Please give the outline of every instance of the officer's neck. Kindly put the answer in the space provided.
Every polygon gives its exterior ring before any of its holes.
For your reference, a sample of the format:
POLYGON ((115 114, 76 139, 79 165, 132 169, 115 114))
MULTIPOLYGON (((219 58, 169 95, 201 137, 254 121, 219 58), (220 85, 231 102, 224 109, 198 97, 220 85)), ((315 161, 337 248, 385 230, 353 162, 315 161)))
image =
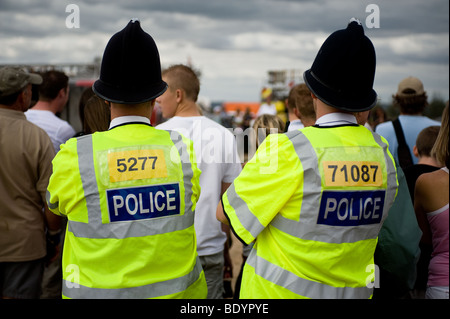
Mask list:
POLYGON ((131 104, 129 105, 125 104, 121 104, 110 102, 111 115, 111 120, 118 117, 127 116, 141 116, 150 119, 152 114, 153 109, 155 102, 155 100, 151 101, 138 104, 131 104))
POLYGON ((328 114, 335 113, 346 113, 353 114, 352 112, 348 112, 337 109, 324 103, 320 100, 317 97, 313 96, 313 100, 316 112, 316 119, 318 119, 323 116, 328 114))

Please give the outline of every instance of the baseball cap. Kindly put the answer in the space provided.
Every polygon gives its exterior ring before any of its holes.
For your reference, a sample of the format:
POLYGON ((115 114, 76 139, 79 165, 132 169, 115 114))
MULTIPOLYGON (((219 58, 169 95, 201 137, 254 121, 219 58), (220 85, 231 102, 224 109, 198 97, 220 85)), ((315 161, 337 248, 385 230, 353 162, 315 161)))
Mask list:
POLYGON ((421 95, 425 93, 424 89, 423 84, 418 78, 411 76, 409 76, 401 81, 398 86, 397 95, 405 97, 406 96, 412 96, 421 95))
POLYGON ((40 75, 33 73, 29 73, 21 68, 17 67, 11 67, 7 66, 0 69, 0 97, 8 96, 18 92, 24 88, 28 84, 42 84, 42 78, 40 75))

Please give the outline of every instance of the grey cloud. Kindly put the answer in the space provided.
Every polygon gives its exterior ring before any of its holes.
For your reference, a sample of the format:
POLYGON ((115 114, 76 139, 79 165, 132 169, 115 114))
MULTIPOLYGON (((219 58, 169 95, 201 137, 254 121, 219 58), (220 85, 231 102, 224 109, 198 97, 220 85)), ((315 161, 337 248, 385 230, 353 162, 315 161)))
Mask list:
MULTIPOLYGON (((68 62, 72 59, 91 61, 94 57, 102 54, 105 43, 114 33, 122 29, 130 18, 140 18, 144 29, 154 37, 157 43, 175 52, 170 52, 170 59, 183 59, 194 52, 204 59, 215 59, 218 55, 223 59, 230 57, 241 59, 235 77, 251 74, 248 60, 257 55, 267 63, 263 67, 277 68, 281 64, 285 67, 291 60, 293 68, 310 66, 323 40, 335 30, 345 28, 350 17, 358 17, 363 24, 369 14, 365 11, 368 4, 378 4, 380 11, 380 28, 365 28, 365 32, 373 41, 377 50, 378 64, 383 72, 393 72, 386 65, 400 66, 394 72, 402 73, 401 67, 415 63, 448 71, 449 2, 445 0, 270 0, 138 0, 129 1, 109 0, 73 0, 69 1, 51 0, 0 0, 0 63, 13 62, 19 59, 23 62, 31 61, 46 63, 46 59, 68 62), (65 8, 71 2, 80 7, 80 29, 66 29, 65 22, 67 15, 65 8), (60 39, 67 47, 58 47, 54 39, 60 39), (74 45, 69 47, 66 42, 74 45)), ((229 76, 218 74, 220 67, 214 66, 214 72, 206 69, 204 74, 213 73, 219 78, 229 76)), ((448 74, 441 74, 442 82, 448 86, 448 74)), ((388 75, 380 74, 379 79, 387 79, 388 75)), ((191 56, 195 62, 199 60, 196 56, 191 56)))

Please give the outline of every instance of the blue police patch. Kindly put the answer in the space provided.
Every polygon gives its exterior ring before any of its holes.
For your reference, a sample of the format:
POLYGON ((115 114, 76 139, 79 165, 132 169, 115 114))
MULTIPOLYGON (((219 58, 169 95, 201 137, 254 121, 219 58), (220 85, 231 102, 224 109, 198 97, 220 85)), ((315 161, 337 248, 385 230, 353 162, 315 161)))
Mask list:
POLYGON ((156 185, 139 187, 112 189, 106 191, 109 215, 111 222, 136 220, 163 217, 173 215, 180 214, 180 193, 178 184, 164 184, 162 185, 156 185))
POLYGON ((323 191, 317 223, 334 226, 356 226, 361 225, 376 224, 381 222, 383 213, 385 194, 385 190, 378 190, 374 191, 323 191))

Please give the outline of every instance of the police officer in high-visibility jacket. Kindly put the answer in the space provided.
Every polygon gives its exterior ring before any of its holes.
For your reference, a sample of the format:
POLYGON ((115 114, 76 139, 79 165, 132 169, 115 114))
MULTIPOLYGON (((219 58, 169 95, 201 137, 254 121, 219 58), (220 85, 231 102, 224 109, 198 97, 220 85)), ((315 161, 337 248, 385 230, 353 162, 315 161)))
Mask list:
POLYGON ((197 255, 194 222, 195 206, 200 194, 199 179, 200 172, 196 165, 192 142, 176 132, 156 130, 150 124, 150 117, 157 97, 164 93, 168 85, 161 80, 161 70, 158 50, 151 36, 143 31, 138 20, 131 20, 124 29, 114 35, 107 44, 102 61, 100 77, 93 85, 93 92, 110 104, 112 121, 109 130, 71 139, 63 146, 53 161, 53 171, 48 188, 47 200, 50 208, 54 213, 67 216, 68 222, 63 253, 63 297, 70 298, 206 298, 207 291, 205 277, 197 255))
POLYGON ((245 244, 255 243, 244 267, 240 298, 370 298, 375 284, 376 267, 374 257, 378 233, 396 196, 397 184, 395 165, 384 138, 357 124, 355 113, 368 111, 377 103, 377 96, 372 87, 375 73, 375 50, 370 40, 366 37, 359 21, 352 19, 346 29, 336 31, 328 37, 322 46, 311 68, 304 73, 304 80, 312 92, 317 118, 315 126, 286 133, 269 135, 222 198, 217 209, 217 218, 223 222, 230 223, 235 234, 245 244))

